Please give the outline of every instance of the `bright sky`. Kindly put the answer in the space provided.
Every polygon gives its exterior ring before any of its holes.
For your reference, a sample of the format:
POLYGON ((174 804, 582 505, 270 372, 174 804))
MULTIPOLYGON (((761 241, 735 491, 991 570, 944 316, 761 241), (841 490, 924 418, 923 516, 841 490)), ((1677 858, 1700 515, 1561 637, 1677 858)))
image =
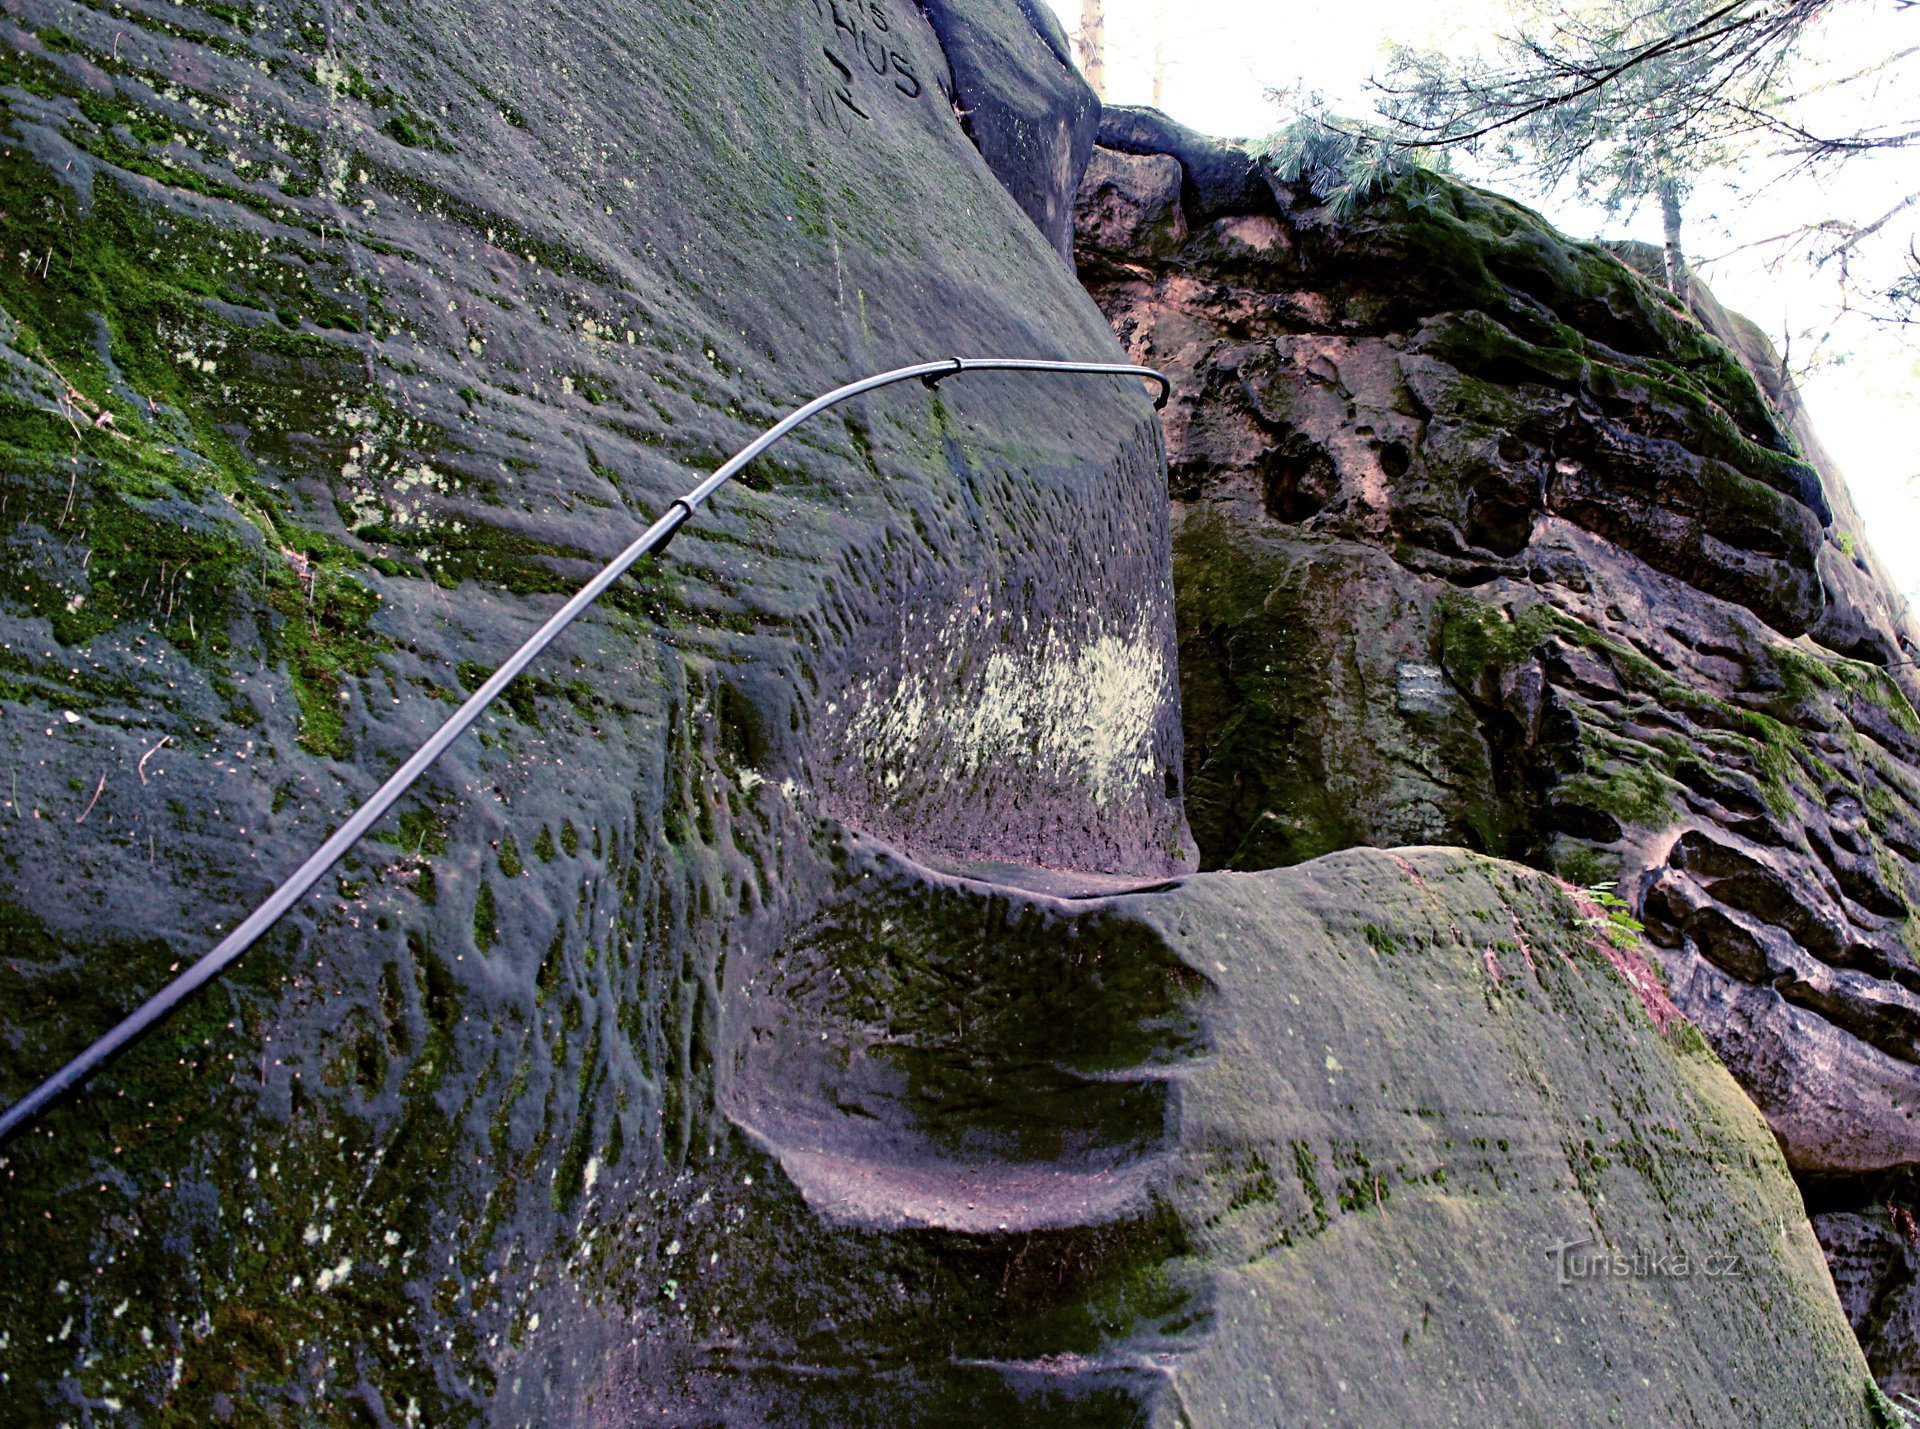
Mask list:
MULTIPOLYGON (((1722 257, 1737 247, 1828 215, 1869 222, 1904 194, 1920 191, 1920 151, 1895 152, 1861 160, 1826 184, 1803 179, 1749 197, 1743 208, 1731 191, 1698 194, 1688 244, 1717 297, 1760 324, 1779 346, 1789 333, 1796 363, 1816 345, 1825 360, 1801 377, 1801 388, 1822 440, 1844 470, 1869 539, 1911 601, 1920 608, 1920 338, 1852 314, 1832 322, 1837 306, 1833 278, 1792 260, 1768 268, 1759 249, 1722 257)), ((1190 127, 1226 137, 1262 138, 1293 117, 1268 91, 1322 95, 1336 112, 1371 113, 1366 78, 1383 67, 1385 48, 1393 42, 1457 52, 1492 40, 1506 6, 1451 0, 1106 0, 1107 98, 1112 103, 1152 103, 1156 39, 1164 65, 1160 108, 1190 127)), ((1809 74, 1839 77, 1920 42, 1920 8, 1903 11, 1896 0, 1843 0, 1815 31, 1809 53, 1820 66, 1809 74)), ((1920 119, 1920 60, 1913 59, 1874 86, 1852 85, 1809 112, 1836 131, 1920 119)), ((1529 203, 1574 236, 1660 240, 1658 217, 1651 209, 1620 220, 1570 201, 1521 192, 1510 182, 1488 185, 1529 203)), ((1920 224, 1920 207, 1892 219, 1884 261, 1895 265, 1920 224)), ((1070 33, 1079 25, 1079 0, 1048 0, 1070 33)))

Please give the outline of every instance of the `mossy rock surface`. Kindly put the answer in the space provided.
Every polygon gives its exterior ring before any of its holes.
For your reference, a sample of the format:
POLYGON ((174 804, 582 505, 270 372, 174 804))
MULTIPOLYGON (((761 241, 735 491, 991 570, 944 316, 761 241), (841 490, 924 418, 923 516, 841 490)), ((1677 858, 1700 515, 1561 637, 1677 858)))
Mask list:
MULTIPOLYGON (((1082 195, 1081 271, 1131 353, 1175 374, 1168 424, 1190 817, 1206 868, 1256 869, 1352 846, 1439 839, 1529 862, 1583 885, 1613 885, 1646 920, 1681 1003, 1762 1109, 1798 1174, 1848 1183, 1848 1207, 1886 1198, 1882 1180, 1920 1164, 1920 892, 1920 632, 1871 553, 1839 473, 1825 456, 1772 347, 1694 279, 1690 306, 1657 288, 1658 253, 1575 242, 1512 202, 1434 177, 1395 187, 1342 216, 1295 185, 1206 215, 1192 201, 1151 231, 1113 222, 1111 193, 1171 189, 1149 166, 1187 159, 1191 143, 1139 131, 1119 139, 1082 195)), ((1904 1384, 1920 1347, 1861 1317, 1878 1369, 1904 1384)))
MULTIPOLYGON (((1012 0, 942 6, 943 41, 913 4, 433 5, 196 4, 132 11, 32 0, 0 14, 0 706, 0 1098, 22 1093, 218 939, 576 586, 718 462, 803 400, 868 372, 948 354, 1117 358, 1111 332, 1000 176, 1065 215, 1088 97, 1012 0), (1038 128, 987 163, 957 112, 993 96, 997 53, 1054 88, 1003 80, 1038 128)), ((667 1281, 693 1279, 677 1250, 747 1154, 718 1100, 733 967, 778 948, 832 886, 817 826, 878 826, 932 855, 1062 860, 1154 877, 1191 863, 1169 770, 1179 765, 1160 437, 1138 383, 984 377, 878 393, 808 427, 718 496, 663 562, 622 581, 229 978, 1 1154, 0 1420, 432 1422, 587 1419, 612 1345, 698 1359, 667 1281)))
POLYGON ((1585 884, 1618 883, 1667 951, 1680 997, 1762 1105, 1797 1168, 1815 1174, 1872 1172, 1920 1160, 1920 931, 1920 688, 1910 667, 1920 639, 1863 547, 1852 560, 1836 526, 1853 508, 1762 339, 1701 294, 1687 313, 1609 250, 1571 240, 1508 201, 1433 178, 1385 194, 1343 219, 1296 189, 1192 229, 1172 253, 1111 223, 1103 193, 1175 153, 1107 153, 1102 190, 1082 189, 1082 271, 1132 353, 1177 375, 1169 422, 1189 815, 1207 867, 1258 868, 1348 847, 1437 839, 1527 861, 1585 884))
POLYGON ((902 1412, 918 1423, 1231 1426, 1342 1422, 1871 1425, 1870 1380, 1785 1164, 1761 1116, 1664 994, 1644 948, 1608 941, 1596 909, 1546 875, 1455 849, 1351 850, 1278 871, 1200 874, 1127 893, 1099 880, 998 867, 931 868, 869 839, 838 845, 841 890, 773 960, 752 962, 727 1056, 744 1070, 729 1109, 751 1146, 677 1251, 672 1289, 699 1342, 745 1347, 790 1341, 780 1359, 666 1360, 619 1346, 601 1388, 614 1412, 839 1424, 902 1412))
POLYGON ((1551 878, 1455 850, 1353 851, 1269 873, 1204 875, 1135 905, 1207 979, 1209 1055, 1182 1078, 1171 1189, 1206 1296, 1208 1333, 1170 1377, 1183 1423, 1228 1425, 1313 1423, 1870 1424, 1869 1380, 1788 1172, 1761 1117, 1691 1027, 1673 1013, 1642 961, 1638 991, 1614 951, 1551 878))

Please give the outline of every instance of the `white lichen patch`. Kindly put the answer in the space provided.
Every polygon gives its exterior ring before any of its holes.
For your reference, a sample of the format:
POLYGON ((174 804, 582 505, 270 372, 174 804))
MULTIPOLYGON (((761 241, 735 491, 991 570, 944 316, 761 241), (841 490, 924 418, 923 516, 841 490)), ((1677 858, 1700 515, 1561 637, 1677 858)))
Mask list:
POLYGON ((315 60, 314 81, 336 99, 349 94, 352 86, 352 78, 349 72, 326 54, 322 54, 315 60))
POLYGON ((349 1278, 353 1269, 352 1257, 343 1257, 335 1266, 321 1271, 315 1280, 315 1289, 324 1293, 349 1278))
POLYGON ((848 738, 879 787, 890 791, 924 780, 976 779, 989 771, 1081 788, 1100 806, 1139 788, 1156 773, 1152 739, 1159 712, 1172 697, 1172 679, 1158 625, 1144 611, 1127 627, 1078 636, 1054 628, 1036 640, 1010 614, 972 607, 957 610, 924 639, 909 639, 894 672, 871 676, 848 692, 848 738))
POLYGON ((350 530, 358 531, 383 524, 418 530, 460 530, 460 522, 438 515, 442 500, 455 492, 459 482, 426 462, 413 460, 414 445, 423 434, 409 418, 342 399, 337 403, 326 432, 346 440, 345 459, 340 467, 350 530))

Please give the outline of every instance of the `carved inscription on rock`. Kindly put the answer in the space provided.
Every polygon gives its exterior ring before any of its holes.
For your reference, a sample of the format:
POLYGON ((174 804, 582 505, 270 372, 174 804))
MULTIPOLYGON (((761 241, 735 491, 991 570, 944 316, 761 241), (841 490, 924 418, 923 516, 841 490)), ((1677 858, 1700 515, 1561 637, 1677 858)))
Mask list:
POLYGON ((815 0, 822 57, 822 85, 813 102, 823 118, 849 136, 872 121, 880 105, 921 100, 929 86, 922 78, 911 45, 897 28, 885 0, 815 0))

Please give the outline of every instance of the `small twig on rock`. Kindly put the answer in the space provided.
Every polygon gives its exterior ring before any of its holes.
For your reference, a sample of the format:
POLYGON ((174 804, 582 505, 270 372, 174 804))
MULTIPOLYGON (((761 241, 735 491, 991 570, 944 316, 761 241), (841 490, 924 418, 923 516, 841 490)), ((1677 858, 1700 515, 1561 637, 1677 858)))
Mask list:
POLYGON ((73 415, 73 405, 69 396, 62 396, 60 404, 60 410, 63 417, 68 422, 77 443, 81 440, 82 435, 73 415))
POLYGON ((75 823, 83 823, 95 806, 103 790, 106 779, 106 774, 103 770, 93 795, 85 809, 76 819, 75 823))
POLYGON ((144 771, 147 761, 161 748, 170 742, 170 736, 163 736, 160 740, 143 754, 137 765, 137 769, 142 785, 146 785, 147 781, 144 771))

